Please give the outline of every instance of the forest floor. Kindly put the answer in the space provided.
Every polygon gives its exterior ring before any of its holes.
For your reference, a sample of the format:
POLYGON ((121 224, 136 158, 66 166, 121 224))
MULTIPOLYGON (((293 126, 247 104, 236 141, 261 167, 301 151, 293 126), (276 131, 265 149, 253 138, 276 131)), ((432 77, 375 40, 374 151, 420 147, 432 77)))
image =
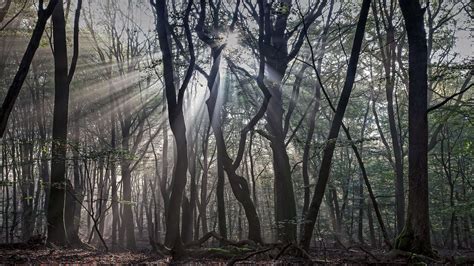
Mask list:
MULTIPOLYGON (((295 264, 370 264, 403 264, 420 262, 440 264, 461 264, 470 265, 474 264, 474 250, 445 250, 439 251, 440 258, 436 260, 411 254, 395 254, 392 252, 386 252, 382 250, 370 250, 366 248, 356 247, 347 249, 321 249, 309 251, 309 257, 304 258, 286 255, 278 256, 279 251, 267 252, 252 255, 250 258, 236 262, 236 264, 280 265, 295 264), (280 258, 275 260, 276 255, 280 258)), ((170 262, 170 257, 164 257, 147 250, 139 251, 103 252, 90 249, 56 249, 48 248, 43 245, 12 244, 14 245, 0 245, 0 264, 72 264, 152 264, 165 265, 170 262)), ((175 264, 198 265, 227 265, 232 258, 226 258, 207 252, 206 256, 184 259, 175 264)), ((235 257, 245 258, 253 252, 248 252, 235 257)))

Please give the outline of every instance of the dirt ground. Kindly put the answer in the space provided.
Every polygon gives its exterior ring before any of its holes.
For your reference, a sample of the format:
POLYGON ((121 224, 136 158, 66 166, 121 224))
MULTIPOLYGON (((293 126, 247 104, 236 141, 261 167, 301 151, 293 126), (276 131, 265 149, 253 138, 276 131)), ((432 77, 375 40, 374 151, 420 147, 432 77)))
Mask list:
MULTIPOLYGON (((306 258, 295 257, 290 255, 279 256, 278 260, 273 259, 278 256, 278 249, 254 255, 247 259, 237 262, 236 264, 272 265, 305 264, 387 264, 403 264, 421 262, 439 264, 461 264, 470 265, 474 264, 474 250, 454 251, 439 251, 440 258, 433 260, 415 255, 399 254, 388 253, 382 250, 369 250, 362 247, 355 247, 347 249, 323 249, 313 250, 309 253, 310 259, 306 258)), ((164 257, 150 251, 135 251, 105 252, 92 250, 78 249, 53 249, 38 245, 36 246, 29 246, 22 244, 14 245, 0 245, 0 264, 55 264, 59 263, 64 264, 143 264, 166 265, 170 263, 171 257, 164 257)), ((175 264, 198 265, 225 265, 234 258, 238 257, 243 258, 253 252, 249 252, 237 256, 224 258, 211 252, 209 252, 200 257, 186 258, 175 264)))

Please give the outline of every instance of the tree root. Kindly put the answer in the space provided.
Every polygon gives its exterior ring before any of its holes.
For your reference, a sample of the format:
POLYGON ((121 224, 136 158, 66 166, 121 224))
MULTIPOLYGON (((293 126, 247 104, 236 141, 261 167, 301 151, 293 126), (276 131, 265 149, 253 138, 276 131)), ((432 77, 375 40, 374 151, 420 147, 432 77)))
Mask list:
POLYGON ((249 251, 254 251, 257 247, 257 243, 251 240, 246 240, 236 241, 225 238, 213 231, 207 233, 199 239, 185 244, 184 247, 185 251, 182 257, 175 257, 172 251, 168 248, 162 244, 155 242, 151 243, 153 252, 154 252, 163 257, 170 256, 172 260, 180 260, 188 258, 223 258, 227 259, 234 258, 249 251), (229 248, 201 248, 205 242, 212 238, 218 240, 222 246, 226 246, 229 248), (246 245, 250 248, 245 248, 246 245))
POLYGON ((287 243, 286 245, 280 244, 275 244, 265 245, 268 247, 262 249, 251 252, 241 257, 236 257, 229 261, 226 265, 230 266, 240 261, 244 261, 254 256, 265 253, 269 252, 275 249, 280 249, 280 250, 277 255, 272 259, 274 260, 278 260, 282 256, 288 253, 293 250, 296 251, 297 256, 309 261, 313 262, 312 258, 311 257, 307 252, 307 251, 295 243, 287 243))
POLYGON ((274 259, 277 260, 283 255, 290 246, 292 246, 292 243, 288 243, 287 245, 283 247, 274 259))

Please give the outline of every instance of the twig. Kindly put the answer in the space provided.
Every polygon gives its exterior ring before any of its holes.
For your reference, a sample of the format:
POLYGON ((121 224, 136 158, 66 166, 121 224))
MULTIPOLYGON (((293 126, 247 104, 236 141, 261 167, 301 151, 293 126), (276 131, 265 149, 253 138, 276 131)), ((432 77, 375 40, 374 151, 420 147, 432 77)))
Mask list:
POLYGON ((446 98, 441 102, 427 109, 427 113, 428 113, 441 107, 451 100, 455 97, 466 92, 468 90, 474 85, 474 83, 472 84, 471 84, 462 90, 457 93, 454 94, 446 98))
POLYGON ((3 25, 0 29, 0 31, 2 31, 15 19, 22 13, 26 6, 28 2, 28 0, 25 0, 24 4, 23 5, 20 10, 21 11, 19 11, 3 25))

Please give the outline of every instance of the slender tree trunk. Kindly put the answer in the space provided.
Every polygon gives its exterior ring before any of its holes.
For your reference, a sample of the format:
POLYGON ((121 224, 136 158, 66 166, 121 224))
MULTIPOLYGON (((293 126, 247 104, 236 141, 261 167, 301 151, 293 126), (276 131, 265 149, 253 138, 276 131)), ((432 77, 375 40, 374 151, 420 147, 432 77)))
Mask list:
MULTIPOLYGON (((163 124, 163 139, 162 160, 162 171, 160 183, 160 189, 164 204, 164 214, 166 218, 168 214, 168 204, 169 200, 168 185, 167 186, 168 180, 168 151, 169 145, 168 126, 165 124, 163 124)), ((162 111, 166 111, 165 106, 162 111)))
POLYGON ((5 0, 7 1, 3 1, 3 5, 1 6, 0 7, 0 23, 2 23, 7 14, 11 4, 12 0, 5 0))
MULTIPOLYGON (((226 173, 233 193, 236 198, 243 206, 249 226, 249 231, 248 238, 256 242, 262 242, 261 238, 260 221, 254 204, 251 198, 248 182, 241 176, 235 172, 240 165, 243 153, 247 131, 241 133, 241 138, 239 144, 239 152, 237 162, 233 162, 228 153, 222 129, 222 116, 221 109, 224 104, 225 92, 220 86, 220 75, 219 71, 222 52, 226 46, 215 42, 204 32, 204 25, 206 17, 206 3, 202 0, 199 20, 196 29, 199 38, 207 44, 211 49, 211 55, 213 60, 212 65, 207 81, 207 85, 210 92, 209 98, 206 102, 210 124, 216 139, 218 168, 217 202, 218 206, 219 232, 225 237, 227 237, 227 231, 225 217, 224 186, 224 170, 226 173), (219 94, 224 97, 218 97, 219 94)), ((213 15, 217 21, 214 21, 214 28, 218 23, 218 13, 213 15)), ((233 227, 229 226, 230 230, 233 227)))
MULTIPOLYGON (((358 205, 359 209, 358 218, 358 239, 359 243, 364 243, 363 232, 363 227, 364 205, 364 191, 363 187, 364 183, 364 179, 363 174, 360 174, 359 181, 359 191, 358 195, 359 199, 358 205)), ((364 140, 367 123, 368 116, 370 109, 370 102, 369 104, 368 102, 366 111, 364 117, 361 133, 360 155, 362 158, 363 146, 364 140)))
POLYGON ((387 17, 384 22, 386 33, 386 42, 383 44, 381 33, 379 27, 378 12, 376 8, 376 4, 373 4, 373 11, 376 30, 377 32, 383 67, 385 74, 385 88, 387 103, 387 111, 394 158, 393 166, 395 174, 395 195, 396 217, 396 224, 397 234, 401 232, 405 222, 405 199, 403 171, 403 161, 402 148, 400 140, 400 134, 397 128, 396 116, 395 112, 393 95, 394 96, 396 70, 395 65, 397 55, 396 51, 395 28, 393 24, 393 14, 387 10, 387 6, 383 5, 380 7, 381 13, 384 11, 387 17))
MULTIPOLYGON (((132 201, 131 173, 131 161, 127 158, 130 154, 125 154, 121 160, 122 190, 123 188, 123 200, 124 202, 122 216, 122 225, 125 231, 126 241, 126 247, 130 249, 136 248, 135 236, 134 229, 134 221, 132 207, 133 202, 132 201)), ((130 151, 129 143, 130 135, 130 119, 132 118, 127 117, 122 128, 122 150, 126 152, 130 151)))
POLYGON ((114 114, 111 114, 111 150, 113 151, 111 165, 111 190, 112 196, 111 194, 112 222, 111 234, 112 242, 112 248, 115 248, 117 244, 117 233, 119 225, 119 220, 118 197, 118 189, 117 185, 116 164, 117 157, 115 156, 116 138, 116 133, 115 118, 114 114))
POLYGON ((197 217, 197 178, 197 172, 196 168, 197 154, 198 145, 199 129, 201 127, 198 127, 195 134, 193 142, 194 142, 191 149, 190 164, 190 173, 191 179, 190 190, 190 203, 191 219, 190 223, 191 229, 191 240, 197 240, 199 236, 199 227, 196 231, 197 217))
MULTIPOLYGON (((40 6, 40 10, 38 12, 38 19, 27 47, 20 64, 17 72, 9 88, 6 96, 0 110, 0 137, 3 136, 7 125, 8 119, 23 84, 26 78, 32 61, 37 49, 38 49, 47 21, 52 14, 59 0, 51 0, 48 4, 47 8, 40 6)), ((66 67, 65 79, 67 76, 67 65, 66 67)))
POLYGON ((216 191, 217 205, 218 219, 218 223, 219 233, 222 237, 227 238, 226 212, 224 196, 224 184, 225 180, 223 163, 222 160, 223 160, 222 155, 220 155, 218 150, 217 159, 217 184, 216 191))
POLYGON ((80 114, 80 110, 77 110, 75 122, 72 135, 74 143, 72 148, 73 158, 73 172, 74 192, 75 198, 74 205, 75 203, 74 212, 74 218, 73 231, 75 235, 78 235, 80 226, 82 205, 83 199, 84 199, 83 186, 84 183, 81 175, 81 171, 79 162, 80 158, 79 159, 80 145, 80 120, 79 118, 80 114))
POLYGON ((306 218, 306 223, 304 226, 304 232, 301 241, 301 245, 306 249, 308 249, 310 244, 316 220, 329 177, 332 159, 335 147, 342 121, 350 96, 355 78, 358 61, 363 39, 371 0, 364 0, 362 5, 351 54, 345 82, 331 127, 326 145, 323 152, 323 158, 319 173, 319 177, 311 203, 306 218))
POLYGON ((374 224, 373 219, 372 212, 372 208, 370 204, 367 204, 367 210, 368 224, 369 230, 370 242, 372 247, 376 247, 376 241, 374 224))
POLYGON ((202 234, 204 235, 208 233, 207 212, 207 197, 208 191, 207 193, 208 179, 208 142, 210 133, 210 129, 208 126, 205 136, 203 140, 203 146, 202 150, 203 156, 201 183, 200 200, 201 198, 200 207, 200 211, 199 209, 200 214, 202 230, 202 234))

